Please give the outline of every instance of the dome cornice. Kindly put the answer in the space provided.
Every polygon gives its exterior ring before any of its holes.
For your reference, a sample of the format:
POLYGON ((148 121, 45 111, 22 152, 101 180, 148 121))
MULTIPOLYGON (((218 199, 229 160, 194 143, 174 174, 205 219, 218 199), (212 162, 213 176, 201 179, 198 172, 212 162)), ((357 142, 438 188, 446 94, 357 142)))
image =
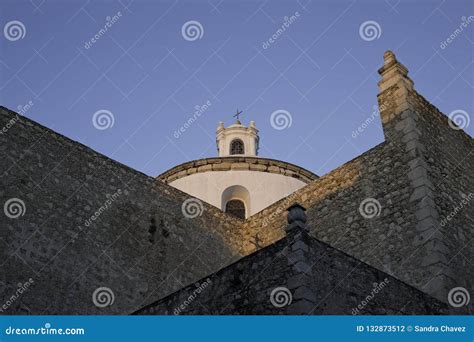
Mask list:
POLYGON ((265 172, 277 174, 298 179, 305 183, 309 183, 319 178, 317 175, 301 167, 290 163, 277 160, 257 157, 232 156, 220 157, 206 158, 192 161, 181 164, 159 175, 156 179, 165 183, 169 183, 176 180, 193 174, 214 171, 244 171, 265 172))

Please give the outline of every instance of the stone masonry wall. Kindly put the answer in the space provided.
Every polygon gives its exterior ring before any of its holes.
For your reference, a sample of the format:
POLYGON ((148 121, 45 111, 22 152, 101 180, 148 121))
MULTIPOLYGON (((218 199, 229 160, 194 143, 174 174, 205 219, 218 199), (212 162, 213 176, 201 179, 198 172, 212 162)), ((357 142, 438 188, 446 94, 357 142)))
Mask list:
POLYGON ((405 160, 405 153, 393 144, 386 142, 375 147, 353 160, 334 170, 282 200, 245 221, 243 227, 245 253, 256 250, 256 241, 259 247, 265 246, 284 235, 283 227, 285 226, 286 210, 294 201, 306 206, 311 235, 371 265, 415 286, 414 279, 414 270, 407 269, 394 273, 396 265, 400 264, 414 247, 406 243, 415 239, 416 233, 413 229, 417 221, 415 215, 408 202, 412 189, 407 175, 409 170, 405 160), (373 218, 365 218, 359 210, 362 202, 367 199, 375 199, 380 205, 373 218))
POLYGON ((137 313, 148 315, 215 314, 284 314, 285 312, 274 307, 269 300, 270 293, 273 288, 286 285, 285 276, 291 269, 286 258, 279 253, 284 245, 285 241, 280 241, 225 268, 214 274, 211 274, 195 283, 165 298, 142 309, 137 313))
POLYGON ((381 115, 387 140, 394 141, 405 151, 409 159, 410 170, 408 174, 413 190, 408 203, 413 206, 418 222, 415 228, 418 233, 413 243, 418 248, 398 267, 416 266, 420 269, 419 286, 423 291, 435 294, 439 298, 447 299, 449 291, 456 287, 463 287, 472 294, 474 271, 468 260, 473 256, 472 241, 474 237, 474 228, 473 219, 469 217, 470 202, 474 195, 472 168, 474 160, 472 155, 474 144, 473 140, 456 126, 435 107, 414 90, 412 81, 408 77, 408 70, 398 62, 392 52, 387 52, 384 56, 385 62, 380 71, 382 78, 380 85, 379 104, 383 109, 381 115))
POLYGON ((287 236, 275 243, 250 255, 227 267, 165 298, 142 309, 135 314, 144 315, 197 315, 201 314, 224 315, 276 315, 289 314, 318 315, 339 314, 343 315, 424 314, 447 314, 446 305, 390 276, 306 235, 306 237, 287 236))
POLYGON ((24 202, 24 215, 16 218, 8 218, 2 210, 0 217, 0 257, 1 261, 0 286, 0 308, 3 314, 127 314, 235 261, 239 256, 241 233, 237 228, 241 222, 204 203, 196 218, 188 218, 183 215, 181 205, 189 196, 165 184, 110 159, 2 107, 0 111, 0 173, 1 177, 0 202, 3 209, 9 199, 16 198, 24 202), (93 292, 100 287, 109 287, 114 293, 114 304, 105 308, 98 308, 92 301, 93 292), (14 298, 20 283, 25 284, 30 278, 35 282, 18 298, 14 298), (6 310, 2 305, 8 303, 6 310))
POLYGON ((468 265, 473 255, 472 243, 474 228, 473 221, 468 208, 459 211, 443 226, 442 221, 473 191, 472 160, 473 142, 464 132, 454 130, 448 126, 448 118, 422 98, 413 88, 413 83, 407 76, 407 69, 397 61, 392 53, 386 53, 384 67, 379 71, 382 75, 381 92, 378 97, 385 138, 385 142, 318 179, 249 219, 243 224, 245 253, 265 246, 282 237, 285 223, 285 209, 295 201, 308 208, 309 225, 313 236, 441 300, 447 302, 448 291, 455 286, 463 286, 472 293, 473 268, 468 265), (374 209, 374 215, 362 215, 361 205, 368 202, 366 209, 374 209))
MULTIPOLYGON (((474 287, 474 270, 470 262, 474 257, 474 219, 472 213, 474 194, 474 179, 471 174, 474 167, 474 141, 461 130, 453 129, 454 125, 450 126, 448 118, 416 92, 411 92, 407 101, 411 101, 413 110, 402 113, 400 120, 395 120, 398 131, 402 133, 407 153, 418 150, 418 157, 411 161, 412 170, 409 175, 412 179, 414 191, 409 201, 417 205, 418 229, 421 233, 417 244, 426 245, 425 254, 414 254, 412 258, 421 259, 423 269, 429 269, 432 276, 420 283, 422 290, 427 292, 438 291, 442 297, 446 297, 450 289, 457 287, 465 287, 471 294, 474 287), (410 124, 412 133, 406 133, 408 120, 410 124)), ((471 309, 474 308, 471 301, 471 309)))

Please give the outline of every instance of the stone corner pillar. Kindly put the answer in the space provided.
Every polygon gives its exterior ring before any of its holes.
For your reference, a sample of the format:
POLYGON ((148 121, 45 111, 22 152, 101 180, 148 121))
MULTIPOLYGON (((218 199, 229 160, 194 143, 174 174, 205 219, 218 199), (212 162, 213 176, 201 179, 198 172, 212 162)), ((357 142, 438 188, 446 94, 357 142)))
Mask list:
POLYGON ((286 256, 288 260, 288 264, 291 268, 287 276, 287 285, 289 290, 292 294, 292 301, 287 310, 287 314, 298 315, 306 315, 312 313, 316 305, 316 295, 314 294, 312 285, 313 277, 312 263, 310 253, 311 243, 309 233, 309 229, 306 223, 307 219, 304 207, 297 203, 295 203, 288 208, 288 224, 285 230, 287 234, 287 245, 285 251, 286 256))

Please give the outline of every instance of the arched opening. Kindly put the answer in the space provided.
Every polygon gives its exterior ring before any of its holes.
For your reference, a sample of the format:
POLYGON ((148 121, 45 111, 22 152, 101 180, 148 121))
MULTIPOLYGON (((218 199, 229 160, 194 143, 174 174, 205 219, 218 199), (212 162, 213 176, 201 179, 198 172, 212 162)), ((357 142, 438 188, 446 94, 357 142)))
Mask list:
POLYGON ((235 139, 231 142, 230 147, 230 155, 243 155, 245 151, 243 141, 239 139, 235 139))
POLYGON ((222 210, 225 212, 240 218, 244 219, 251 215, 250 195, 249 191, 244 187, 240 185, 233 185, 224 190, 222 194, 221 205, 222 210))
POLYGON ((225 212, 241 219, 245 219, 246 217, 245 205, 244 202, 238 199, 235 199, 231 200, 226 203, 225 212))

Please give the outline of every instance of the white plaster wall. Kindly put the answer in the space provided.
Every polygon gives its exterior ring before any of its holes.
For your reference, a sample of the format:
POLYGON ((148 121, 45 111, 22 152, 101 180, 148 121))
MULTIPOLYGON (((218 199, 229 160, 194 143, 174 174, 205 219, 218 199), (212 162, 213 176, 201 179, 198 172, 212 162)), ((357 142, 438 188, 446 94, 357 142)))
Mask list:
POLYGON ((254 127, 246 127, 242 125, 235 124, 230 126, 227 128, 218 129, 217 134, 217 140, 219 156, 220 157, 230 156, 230 148, 231 142, 235 139, 240 139, 244 144, 245 149, 244 154, 246 156, 256 156, 258 148, 258 130, 254 127))
POLYGON ((287 196, 297 190, 306 185, 306 183, 294 178, 272 173, 253 171, 208 171, 210 172, 197 173, 178 179, 169 183, 172 186, 223 210, 222 195, 225 190, 229 187, 237 185, 245 187, 250 192, 250 203, 247 203, 244 198, 234 197, 246 202, 246 207, 251 209, 246 211, 246 216, 248 217, 257 213, 277 201, 287 196))

